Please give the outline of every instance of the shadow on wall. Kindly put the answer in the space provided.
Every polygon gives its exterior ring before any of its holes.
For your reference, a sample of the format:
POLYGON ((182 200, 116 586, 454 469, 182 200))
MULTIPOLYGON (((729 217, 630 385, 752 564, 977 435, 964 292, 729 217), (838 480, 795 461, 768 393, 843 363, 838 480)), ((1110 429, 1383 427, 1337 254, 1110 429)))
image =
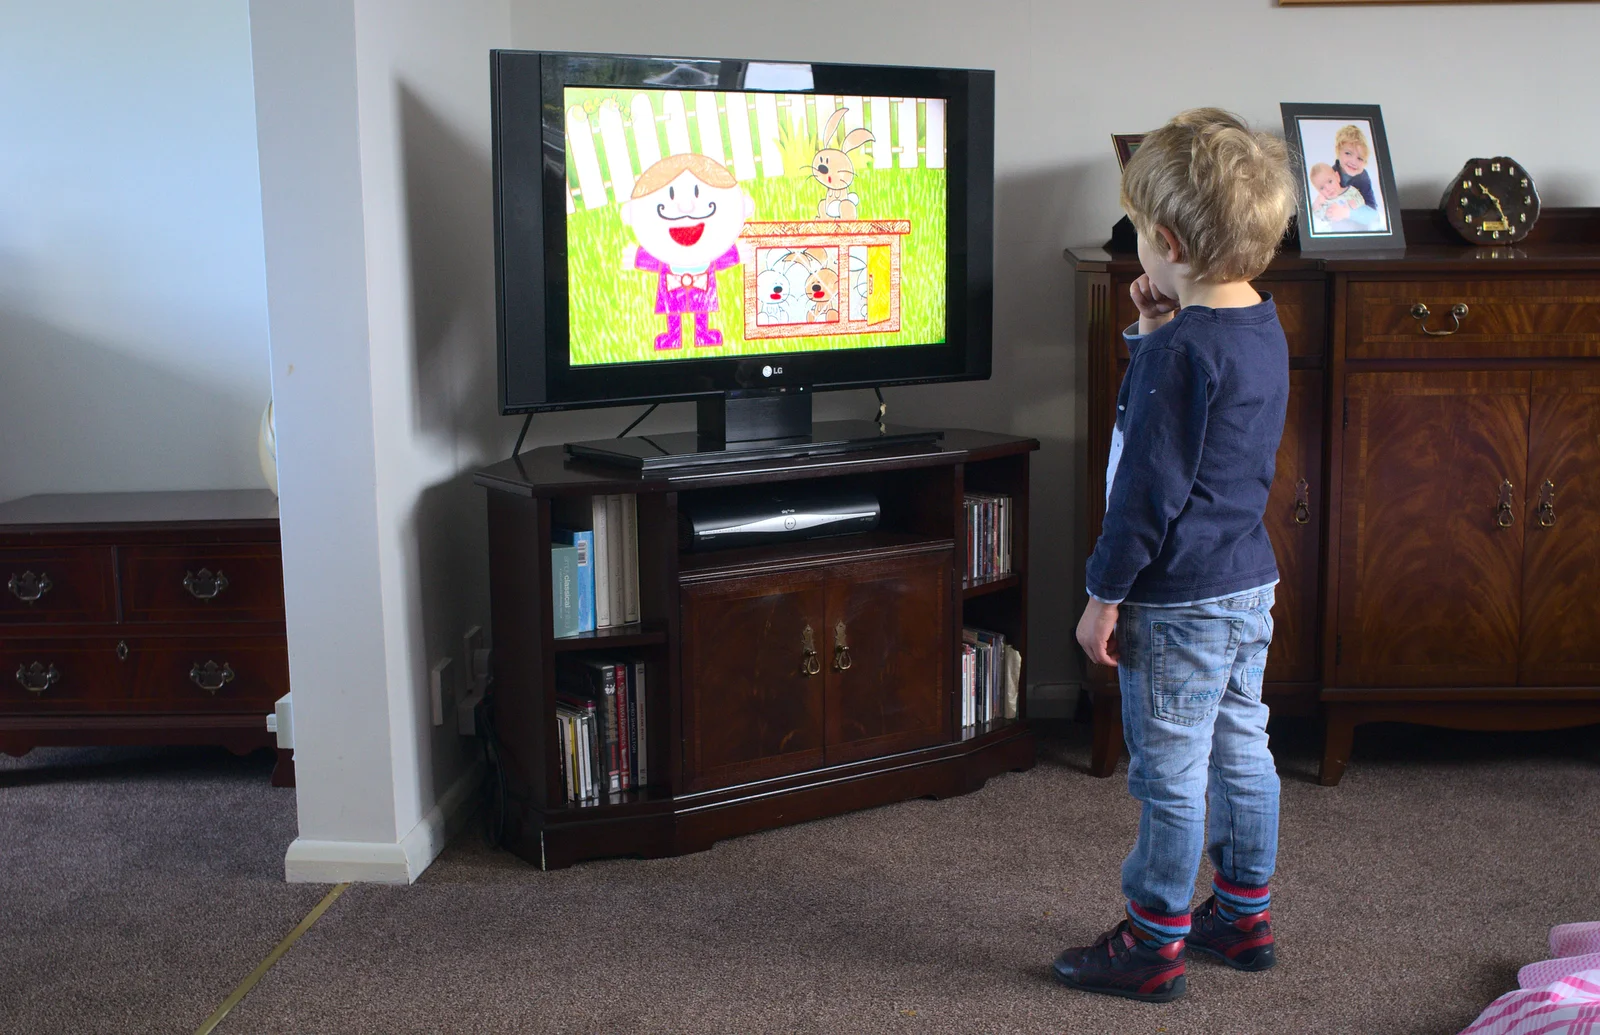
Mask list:
POLYGON ((142 491, 214 488, 266 488, 254 449, 264 400, 247 398, 228 386, 197 380, 184 370, 150 363, 103 341, 94 340, 11 308, 0 307, 0 440, 5 452, 0 468, 0 500, 55 491, 142 491), (70 458, 97 456, 96 469, 127 472, 125 477, 108 476, 102 486, 85 487, 70 458), (164 463, 151 465, 152 442, 160 444, 164 463), (219 446, 219 442, 239 442, 238 456, 219 446))
POLYGON ((492 177, 489 153, 465 138, 407 86, 399 84, 398 93, 411 288, 415 362, 414 427, 421 432, 455 439, 458 457, 485 457, 498 451, 495 298, 493 238, 492 177))

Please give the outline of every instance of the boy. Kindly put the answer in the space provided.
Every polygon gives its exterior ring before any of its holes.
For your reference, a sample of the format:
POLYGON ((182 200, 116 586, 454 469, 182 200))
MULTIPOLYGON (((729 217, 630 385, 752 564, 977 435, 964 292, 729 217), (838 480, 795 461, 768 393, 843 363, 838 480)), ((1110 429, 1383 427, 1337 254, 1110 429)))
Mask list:
POLYGON ((1375 209, 1377 202, 1370 174, 1366 169, 1369 153, 1369 148, 1365 135, 1358 126, 1351 124, 1338 129, 1335 136, 1336 165, 1342 187, 1354 187, 1361 194, 1366 205, 1375 209))
POLYGON ((1118 668, 1131 793, 1143 803, 1137 843, 1121 869, 1127 917, 1090 946, 1068 949, 1055 960, 1056 976, 1071 987, 1151 1001, 1173 1000, 1185 992, 1185 943, 1246 971, 1274 964, 1268 886, 1276 854, 1279 783, 1265 733, 1267 710, 1260 699, 1277 568, 1262 521, 1286 412, 1288 388, 1287 344, 1272 301, 1249 285, 1269 264, 1288 224, 1296 189, 1284 145, 1221 110, 1196 108, 1146 137, 1123 174, 1122 204, 1137 229, 1142 276, 1130 288, 1140 321, 1125 333, 1132 359, 1121 386, 1107 474, 1107 504, 1102 534, 1086 567, 1089 600, 1076 634, 1091 661, 1118 668), (1207 847, 1216 872, 1213 895, 1190 917, 1190 905, 1202 847, 1207 847))

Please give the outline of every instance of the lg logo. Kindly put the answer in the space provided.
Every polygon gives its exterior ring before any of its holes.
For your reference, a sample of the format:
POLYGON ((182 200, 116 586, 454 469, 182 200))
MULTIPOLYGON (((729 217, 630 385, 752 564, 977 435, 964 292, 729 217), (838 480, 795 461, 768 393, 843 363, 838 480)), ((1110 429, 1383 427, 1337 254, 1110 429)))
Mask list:
POLYGON ((762 368, 763 377, 770 377, 783 374, 783 369, 780 365, 776 367, 767 365, 762 368))

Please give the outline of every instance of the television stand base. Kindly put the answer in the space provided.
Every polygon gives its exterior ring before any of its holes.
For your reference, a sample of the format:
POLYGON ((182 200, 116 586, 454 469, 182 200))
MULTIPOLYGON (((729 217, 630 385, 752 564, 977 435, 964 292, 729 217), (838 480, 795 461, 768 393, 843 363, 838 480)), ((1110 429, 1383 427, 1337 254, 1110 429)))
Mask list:
POLYGON ((644 474, 768 460, 834 455, 862 451, 934 451, 945 433, 940 430, 878 424, 870 421, 855 420, 813 423, 808 434, 777 438, 736 441, 706 437, 697 432, 668 433, 568 443, 565 451, 572 460, 630 469, 644 474))

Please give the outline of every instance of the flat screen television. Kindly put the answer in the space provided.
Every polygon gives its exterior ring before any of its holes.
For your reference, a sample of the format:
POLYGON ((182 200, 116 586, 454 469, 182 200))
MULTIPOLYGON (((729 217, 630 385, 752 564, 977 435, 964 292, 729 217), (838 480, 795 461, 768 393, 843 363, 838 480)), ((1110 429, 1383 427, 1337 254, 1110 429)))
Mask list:
POLYGON ((492 75, 500 407, 503 414, 694 399, 700 401, 696 447, 666 450, 659 441, 601 447, 620 463, 666 454, 699 456, 740 443, 803 449, 853 440, 847 429, 810 426, 811 396, 816 391, 987 378, 991 365, 994 73, 976 70, 495 50, 492 75))

